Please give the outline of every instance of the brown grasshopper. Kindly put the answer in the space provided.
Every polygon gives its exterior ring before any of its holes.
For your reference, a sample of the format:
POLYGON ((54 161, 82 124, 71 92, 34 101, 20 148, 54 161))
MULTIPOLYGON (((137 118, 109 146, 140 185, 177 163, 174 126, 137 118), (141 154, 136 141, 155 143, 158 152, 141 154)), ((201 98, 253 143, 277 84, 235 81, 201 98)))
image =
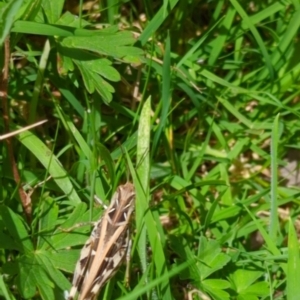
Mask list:
POLYGON ((67 300, 73 300, 77 292, 79 293, 78 300, 90 300, 95 299, 104 285, 115 273, 118 269, 121 263, 130 250, 130 239, 129 228, 130 218, 134 210, 135 204, 135 190, 133 184, 127 183, 118 187, 112 198, 111 203, 99 221, 95 225, 90 237, 85 244, 81 252, 80 257, 76 265, 71 289, 67 300))

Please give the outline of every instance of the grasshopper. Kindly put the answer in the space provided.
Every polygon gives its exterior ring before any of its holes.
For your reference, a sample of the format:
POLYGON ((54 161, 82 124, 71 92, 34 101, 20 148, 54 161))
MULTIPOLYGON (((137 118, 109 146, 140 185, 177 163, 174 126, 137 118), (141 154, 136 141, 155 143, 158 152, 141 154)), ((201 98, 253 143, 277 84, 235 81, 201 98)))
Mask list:
POLYGON ((135 190, 133 184, 127 183, 118 187, 112 198, 111 203, 104 213, 100 220, 96 223, 90 237, 85 244, 81 252, 80 257, 76 265, 71 289, 69 293, 68 300, 73 300, 78 291, 78 300, 91 300, 95 299, 106 282, 115 274, 125 257, 129 255, 131 243, 129 229, 130 218, 134 210, 135 204, 135 190))

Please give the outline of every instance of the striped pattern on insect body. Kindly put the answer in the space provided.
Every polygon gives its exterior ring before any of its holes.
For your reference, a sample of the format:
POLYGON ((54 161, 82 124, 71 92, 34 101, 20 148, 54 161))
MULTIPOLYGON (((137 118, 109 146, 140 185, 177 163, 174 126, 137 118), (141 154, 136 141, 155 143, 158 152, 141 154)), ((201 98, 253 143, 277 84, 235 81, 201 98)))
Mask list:
POLYGON ((129 248, 130 240, 129 225, 131 216, 134 210, 135 204, 135 190, 133 184, 127 183, 118 187, 112 198, 111 203, 104 213, 100 220, 96 223, 90 237, 85 244, 81 252, 80 257, 76 265, 71 289, 67 300, 73 300, 78 291, 78 300, 90 300, 95 299, 106 282, 115 274, 125 257, 129 248))

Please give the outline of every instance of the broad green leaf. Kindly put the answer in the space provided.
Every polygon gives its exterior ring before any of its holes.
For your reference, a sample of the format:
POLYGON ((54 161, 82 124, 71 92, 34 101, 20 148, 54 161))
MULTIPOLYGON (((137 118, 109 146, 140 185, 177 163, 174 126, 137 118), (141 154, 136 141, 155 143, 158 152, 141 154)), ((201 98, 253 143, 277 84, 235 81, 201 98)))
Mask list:
POLYGON ((1 221, 0 230, 0 248, 5 249, 15 250, 22 251, 22 245, 21 245, 10 236, 9 233, 4 232, 5 228, 6 228, 5 224, 1 221))
POLYGON ((98 54, 103 55, 111 56, 116 58, 121 59, 126 62, 135 63, 141 62, 141 57, 143 53, 141 49, 131 46, 135 41, 130 32, 124 31, 113 34, 109 34, 101 36, 81 37, 67 37, 63 39, 61 43, 63 47, 74 49, 73 48, 88 50, 98 54))
MULTIPOLYGON (((68 73, 68 71, 74 72, 74 65, 73 60, 69 57, 64 55, 60 55, 59 58, 60 58, 58 62, 58 71, 61 76, 66 76, 68 73)), ((58 48, 59 50, 59 47, 58 48)))
POLYGON ((40 251, 36 253, 36 259, 37 261, 42 267, 46 272, 49 277, 51 278, 51 282, 54 282, 61 290, 65 290, 69 288, 70 288, 70 283, 65 277, 58 269, 55 265, 53 265, 51 260, 49 260, 49 258, 48 251, 40 251))
POLYGON ((92 225, 90 221, 98 220, 102 210, 93 208, 93 213, 92 220, 90 218, 90 212, 86 210, 86 204, 81 202, 75 209, 65 222, 52 235, 49 244, 44 244, 42 249, 55 249, 55 251, 68 248, 72 246, 81 245, 85 243, 88 237, 88 233, 91 232, 92 225), (72 226, 78 225, 82 223, 86 226, 80 226, 72 229, 72 226), (62 230, 68 230, 73 229, 69 232, 65 232, 62 230))
MULTIPOLYGON (((25 297, 23 298, 28 298, 32 291, 38 289, 40 293, 43 300, 62 299, 64 298, 55 297, 54 292, 55 287, 53 278, 49 277, 48 267, 41 263, 37 255, 32 255, 31 257, 23 258, 23 261, 20 260, 20 269, 19 286, 22 290, 25 297), (30 289, 28 289, 28 285, 31 285, 30 289)), ((63 296, 63 292, 61 289, 61 296, 63 296)), ((62 278, 56 278, 57 280, 62 278)))
POLYGON ((202 284, 213 289, 226 289, 230 288, 230 283, 228 281, 220 279, 205 279, 207 280, 203 280, 202 284))
POLYGON ((121 77, 117 70, 113 67, 112 66, 112 62, 107 59, 103 58, 99 58, 99 59, 90 60, 86 61, 82 61, 82 65, 84 62, 85 67, 90 70, 90 71, 98 74, 108 80, 116 82, 121 80, 121 77))
POLYGON ((244 295, 240 294, 242 295, 238 295, 236 299, 239 300, 258 300, 260 299, 256 296, 252 295, 244 295))
POLYGON ((230 283, 228 281, 219 279, 208 279, 201 282, 201 286, 202 286, 204 291, 214 297, 213 298, 213 299, 218 300, 227 300, 231 299, 229 293, 223 290, 231 288, 230 287, 230 283))
MULTIPOLYGON (((24 253, 28 253, 32 251, 33 251, 34 248, 27 230, 24 225, 19 215, 15 214, 9 207, 2 205, 0 208, 0 214, 3 221, 3 224, 7 231, 8 231, 14 242, 17 246, 20 252, 24 253)), ((11 246, 12 246, 11 241, 8 240, 10 245, 11 246)), ((2 246, 5 248, 5 245, 2 246)))
POLYGON ((15 22, 12 28, 12 32, 29 34, 33 34, 51 36, 60 36, 64 37, 67 36, 71 36, 75 34, 77 30, 76 28, 70 26, 70 27, 53 24, 47 24, 39 23, 31 21, 22 21, 20 20, 15 22))
POLYGON ((27 299, 28 298, 32 298, 36 292, 36 279, 35 275, 40 274, 40 267, 35 260, 33 254, 29 254, 31 255, 20 257, 18 261, 17 260, 18 270, 18 274, 16 278, 16 284, 23 298, 27 299))
MULTIPOLYGON (((65 249, 61 250, 55 251, 50 251, 44 252, 47 257, 53 266, 58 269, 62 270, 71 274, 72 273, 74 272, 75 265, 79 258, 81 249, 65 249)), ((89 237, 85 237, 86 240, 89 237)))
MULTIPOLYGON (((56 225, 57 220, 58 216, 58 208, 57 204, 51 197, 47 197, 42 199, 40 216, 39 223, 39 230, 40 234, 42 232, 46 234, 46 235, 51 233, 56 225)), ((42 235, 40 235, 38 241, 38 248, 41 248, 42 244, 46 242, 45 238, 41 238, 42 235)))
POLYGON ((262 282, 258 282, 254 283, 247 288, 243 291, 240 291, 240 295, 244 294, 245 295, 262 296, 267 296, 269 293, 270 288, 268 283, 265 281, 260 281, 262 282))
POLYGON ((24 0, 24 3, 20 9, 19 10, 16 19, 29 20, 34 20, 39 11, 41 7, 42 0, 24 0))
POLYGON ((220 269, 221 269, 229 262, 231 258, 227 255, 223 253, 220 245, 217 241, 213 240, 208 241, 205 237, 201 237, 199 246, 200 248, 200 252, 198 257, 199 261, 198 266, 200 274, 201 280, 203 280, 213 273, 220 269))
MULTIPOLYGON (((105 36, 109 34, 112 34, 116 32, 116 26, 112 26, 104 29, 98 30, 93 30, 83 29, 72 26, 67 26, 55 24, 45 24, 37 22, 29 21, 25 21, 17 20, 13 25, 11 31, 13 32, 31 34, 51 36, 64 37, 73 36, 84 37, 105 36)), ((42 22, 42 20, 39 21, 42 22)))
POLYGON ((247 289, 251 287, 263 274, 263 272, 255 270, 239 269, 238 268, 230 277, 230 279, 233 284, 233 287, 239 295, 240 294, 247 293, 247 289))
MULTIPOLYGON (((79 28, 80 22, 80 20, 77 15, 75 15, 68 11, 66 11, 60 18, 56 23, 56 24, 68 26, 72 27, 79 28)), ((83 19, 81 21, 81 26, 84 27, 91 25, 90 23, 83 19)), ((114 29, 117 31, 118 29, 119 28, 114 29)), ((113 27, 112 25, 111 27, 113 27)))
MULTIPOLYGON (((104 102, 109 103, 112 99, 112 93, 115 91, 113 87, 98 74, 107 71, 107 67, 106 65, 106 70, 95 72, 95 67, 91 69, 91 64, 93 64, 93 62, 80 61, 76 60, 75 62, 76 64, 80 70, 85 84, 85 86, 89 93, 93 93, 96 89, 98 93, 103 97, 104 102)), ((107 77, 116 78, 111 74, 117 72, 111 66, 110 69, 105 75, 106 79, 107 77), (108 74, 112 71, 114 71, 110 74, 108 74)))
POLYGON ((41 251, 37 251, 29 253, 18 258, 14 265, 17 270, 17 274, 15 282, 21 294, 24 299, 32 298, 36 293, 38 289, 42 297, 40 298, 49 300, 56 299, 63 299, 63 291, 68 289, 70 285, 69 281, 65 277, 52 263, 48 256, 48 253, 41 251))
MULTIPOLYGON (((177 254, 179 258, 179 262, 187 261, 188 260, 195 259, 195 255, 193 251, 191 249, 186 239, 177 237, 178 236, 170 236, 170 244, 172 251, 177 254)), ((180 274, 180 278, 183 280, 191 280, 199 282, 200 280, 200 275, 197 262, 195 262, 195 263, 191 265, 180 274)))
POLYGON ((42 2, 43 12, 46 16, 47 18, 47 22, 51 24, 56 23, 56 21, 60 18, 63 8, 65 0, 50 0, 52 1, 47 0, 43 0, 42 2))
POLYGON ((23 0, 11 0, 3 6, 1 7, 0 12, 0 46, 3 44, 5 39, 9 33, 16 16, 23 2, 23 0))

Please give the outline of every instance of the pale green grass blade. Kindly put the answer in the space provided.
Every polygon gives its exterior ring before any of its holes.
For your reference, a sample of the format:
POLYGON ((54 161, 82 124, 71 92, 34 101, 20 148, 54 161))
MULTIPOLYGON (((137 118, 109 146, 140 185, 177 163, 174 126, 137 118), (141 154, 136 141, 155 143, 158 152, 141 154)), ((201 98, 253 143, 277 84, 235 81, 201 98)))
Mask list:
POLYGON ((290 300, 297 300, 299 299, 300 291, 300 271, 299 248, 299 244, 297 236, 292 220, 290 218, 289 222, 289 226, 288 247, 288 255, 287 278, 287 299, 290 300))
MULTIPOLYGON (((148 98, 144 104, 141 113, 140 117, 138 133, 137 152, 137 174, 141 185, 144 189, 144 194, 149 196, 149 189, 150 157, 149 159, 150 151, 150 131, 151 109, 151 98, 148 98)), ((140 203, 137 197, 136 206, 136 216, 137 232, 139 232, 138 247, 138 251, 143 271, 145 273, 147 266, 146 239, 146 230, 143 219, 144 219, 145 212, 144 208, 140 203)))
POLYGON ((271 212, 270 219, 270 236, 274 243, 276 242, 278 232, 279 228, 278 217, 278 206, 277 201, 278 195, 277 191, 278 185, 278 164, 277 166, 278 155, 277 151, 280 138, 279 125, 279 116, 278 114, 275 118, 273 126, 271 144, 271 207, 270 214, 271 212))

